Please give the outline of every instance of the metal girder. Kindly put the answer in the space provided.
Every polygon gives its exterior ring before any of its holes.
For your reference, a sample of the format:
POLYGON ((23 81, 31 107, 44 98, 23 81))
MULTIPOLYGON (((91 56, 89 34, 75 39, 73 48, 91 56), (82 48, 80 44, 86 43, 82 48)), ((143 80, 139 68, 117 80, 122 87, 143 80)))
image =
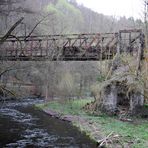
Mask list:
MULTIPOLYGON (((120 48, 120 53, 123 52, 131 53, 132 52, 137 52, 137 47, 139 47, 138 43, 139 44, 143 44, 141 40, 145 40, 142 37, 142 30, 138 29, 134 29, 132 30, 120 30, 119 33, 104 33, 82 34, 78 34, 56 35, 49 35, 35 36, 31 36, 27 38, 24 36, 20 36, 16 38, 18 39, 11 37, 7 38, 7 39, 0 48, 0 60, 6 60, 13 61, 17 60, 28 61, 49 60, 53 61, 57 60, 66 61, 72 61, 99 60, 103 60, 108 59, 113 57, 117 52, 118 44, 120 48), (139 40, 141 42, 136 42, 139 40), (124 35, 127 34, 126 36, 124 35)), ((142 45, 140 46, 143 47, 142 45)))

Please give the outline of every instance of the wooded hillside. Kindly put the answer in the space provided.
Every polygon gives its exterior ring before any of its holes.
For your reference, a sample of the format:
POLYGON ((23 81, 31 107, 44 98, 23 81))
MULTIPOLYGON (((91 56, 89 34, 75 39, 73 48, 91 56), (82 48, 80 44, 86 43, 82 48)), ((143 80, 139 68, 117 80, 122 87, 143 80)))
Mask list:
POLYGON ((4 34, 10 27, 13 23, 21 17, 25 17, 24 21, 20 26, 15 33, 18 34, 24 34, 30 31, 38 21, 48 14, 50 15, 39 25, 35 31, 35 33, 42 34, 52 34, 79 33, 112 32, 118 31, 120 29, 136 28, 134 27, 142 28, 143 24, 141 20, 134 20, 134 18, 128 18, 124 17, 116 18, 113 16, 106 16, 93 11, 91 9, 87 8, 82 5, 78 5, 76 1, 77 0, 38 0, 34 1, 28 0, 24 1, 10 0, 9 2, 5 0, 3 0, 0 4, 0 34, 4 34), (22 30, 24 31, 19 31, 22 30))

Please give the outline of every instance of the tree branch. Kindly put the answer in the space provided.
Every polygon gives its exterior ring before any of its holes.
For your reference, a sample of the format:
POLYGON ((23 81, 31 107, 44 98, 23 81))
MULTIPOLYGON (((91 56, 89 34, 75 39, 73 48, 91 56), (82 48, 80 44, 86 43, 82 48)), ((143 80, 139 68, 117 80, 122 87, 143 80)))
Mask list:
POLYGON ((12 68, 10 67, 0 73, 0 79, 1 77, 1 76, 10 71, 19 70, 25 69, 29 67, 30 66, 25 66, 27 67, 14 68, 12 68))
POLYGON ((10 90, 2 86, 0 86, 1 89, 6 92, 12 95, 12 96, 16 97, 16 94, 10 90))
POLYGON ((38 21, 36 25, 35 25, 31 31, 25 38, 25 41, 28 37, 32 36, 31 35, 40 23, 45 20, 48 16, 53 14, 54 13, 51 14, 51 13, 47 15, 42 18, 42 19, 38 21))
POLYGON ((2 45, 4 41, 8 38, 15 29, 22 21, 24 18, 23 16, 22 18, 17 21, 8 31, 1 39, 0 41, 0 45, 2 45))

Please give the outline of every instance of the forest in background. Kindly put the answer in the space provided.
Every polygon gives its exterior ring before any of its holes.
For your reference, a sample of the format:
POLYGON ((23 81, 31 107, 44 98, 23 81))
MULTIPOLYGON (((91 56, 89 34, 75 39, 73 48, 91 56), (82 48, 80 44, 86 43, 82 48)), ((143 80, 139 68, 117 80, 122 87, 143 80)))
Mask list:
POLYGON ((127 18, 123 16, 119 18, 117 18, 113 16, 108 16, 95 12, 90 9, 85 7, 82 5, 77 4, 76 0, 24 0, 20 1, 16 0, 9 0, 7 4, 3 5, 2 6, 3 2, 7 0, 2 0, 0 3, 0 35, 5 34, 6 30, 8 30, 13 23, 16 22, 19 18, 24 17, 24 20, 22 24, 17 29, 14 34, 23 34, 25 33, 21 31, 23 30, 27 32, 26 33, 30 31, 34 26, 41 19, 46 16, 46 17, 42 23, 40 23, 34 32, 36 34, 55 34, 78 33, 87 33, 108 32, 115 32, 120 30, 121 29, 142 28, 143 26, 142 20, 138 19, 136 21, 133 17, 127 18))

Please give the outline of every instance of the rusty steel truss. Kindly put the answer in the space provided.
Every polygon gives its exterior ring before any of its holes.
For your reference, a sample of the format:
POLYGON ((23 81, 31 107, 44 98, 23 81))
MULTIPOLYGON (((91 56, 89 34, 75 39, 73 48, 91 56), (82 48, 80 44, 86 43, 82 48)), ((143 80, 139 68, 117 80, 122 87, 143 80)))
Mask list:
POLYGON ((144 36, 141 29, 134 29, 132 30, 120 30, 119 32, 115 33, 105 33, 83 34, 78 34, 56 35, 36 36, 24 37, 26 36, 13 37, 9 37, 0 47, 0 60, 17 61, 17 60, 26 61, 39 61, 44 60, 57 61, 55 60, 64 61, 76 61, 95 60, 99 60, 97 61, 103 60, 112 59, 115 54, 125 52, 136 56, 139 50, 143 51, 144 47, 144 36))

